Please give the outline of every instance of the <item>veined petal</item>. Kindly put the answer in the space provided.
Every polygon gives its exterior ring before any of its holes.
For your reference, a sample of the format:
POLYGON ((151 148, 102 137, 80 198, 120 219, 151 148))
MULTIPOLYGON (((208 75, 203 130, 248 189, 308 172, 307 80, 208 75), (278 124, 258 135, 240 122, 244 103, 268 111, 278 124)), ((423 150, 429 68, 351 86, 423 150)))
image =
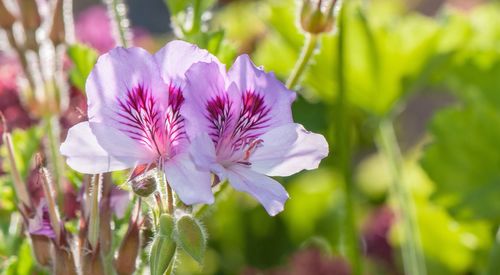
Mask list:
POLYGON ((225 66, 220 63, 216 57, 211 54, 206 50, 198 48, 196 45, 186 42, 178 40, 175 40, 168 43, 153 56, 160 69, 161 75, 166 83, 170 83, 172 82, 177 86, 182 85, 185 79, 185 74, 190 67, 197 62, 214 63, 218 64, 220 71, 225 72, 225 66))
POLYGON ((195 137, 202 133, 208 133, 216 145, 222 137, 231 133, 235 122, 234 117, 238 109, 239 104, 238 99, 230 97, 230 92, 235 88, 234 86, 228 87, 229 92, 226 91, 227 78, 224 74, 220 72, 218 63, 213 62, 211 63, 196 63, 186 72, 187 83, 184 94, 185 100, 184 104, 181 109, 181 113, 185 119, 186 130, 189 136, 195 137))
POLYGON ((271 176, 288 176, 296 173, 304 169, 309 170, 317 168, 321 160, 328 155, 328 144, 326 140, 322 135, 309 132, 301 124, 290 123, 273 129, 260 137, 262 141, 259 146, 251 155, 248 161, 251 163, 251 169, 258 172, 271 176))
MULTIPOLYGON (((135 146, 156 154, 161 154, 165 149, 166 138, 164 133, 165 123, 165 112, 168 102, 169 87, 165 84, 160 75, 158 66, 151 55, 145 50, 138 48, 131 48, 127 49, 118 47, 101 56, 88 78, 86 84, 86 89, 88 100, 88 114, 90 123, 100 123, 124 133, 127 137, 135 142, 135 146)), ((106 151, 106 146, 98 134, 97 138, 106 151)))
POLYGON ((235 189, 248 193, 257 199, 264 207, 269 214, 269 215, 274 216, 284 210, 284 204, 289 197, 289 195, 281 184, 273 179, 253 171, 248 168, 241 165, 235 165, 226 170, 229 182, 235 189))
MULTIPOLYGON (((135 154, 129 155, 128 152, 122 152, 119 154, 114 155, 102 148, 91 129, 88 122, 82 122, 69 129, 66 140, 62 144, 60 150, 61 154, 66 157, 67 164, 73 169, 79 172, 89 174, 95 174, 126 169, 134 166, 137 164, 150 162, 151 160, 144 156, 135 154)), ((111 134, 108 139, 115 139, 111 134)))
POLYGON ((165 162, 164 167, 167 180, 179 197, 184 203, 190 205, 204 203, 210 204, 214 202, 214 197, 211 188, 211 173, 207 170, 201 170, 197 169, 189 155, 189 153, 185 152, 177 155, 173 158, 165 162))
POLYGON ((198 169, 210 171, 214 172, 218 176, 221 181, 226 179, 225 169, 222 165, 217 162, 217 158, 214 144, 212 140, 207 133, 202 133, 194 138, 191 143, 189 150, 192 159, 198 169))
POLYGON ((229 81, 237 86, 238 95, 241 99, 241 106, 235 129, 235 135, 240 137, 242 141, 254 138, 274 127, 293 122, 291 110, 291 104, 296 99, 296 94, 288 89, 275 77, 273 73, 266 73, 262 68, 258 68, 253 64, 248 55, 241 55, 236 60, 228 73, 229 81))

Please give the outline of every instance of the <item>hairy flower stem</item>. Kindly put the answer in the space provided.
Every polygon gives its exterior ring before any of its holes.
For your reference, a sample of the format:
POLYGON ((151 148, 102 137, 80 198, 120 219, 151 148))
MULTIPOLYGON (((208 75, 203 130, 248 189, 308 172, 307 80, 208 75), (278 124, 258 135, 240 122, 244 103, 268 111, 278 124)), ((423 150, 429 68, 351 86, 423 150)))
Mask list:
POLYGON ((318 36, 314 34, 307 33, 305 39, 305 43, 300 54, 299 58, 295 64, 291 74, 288 79, 285 86, 289 89, 293 89, 300 79, 309 61, 313 54, 316 47, 318 36))
POLYGON ((338 113, 336 117, 337 130, 336 131, 336 143, 338 160, 338 164, 343 176, 345 196, 344 205, 344 211, 342 214, 343 226, 341 233, 342 253, 348 258, 351 265, 353 274, 357 275, 362 274, 362 270, 358 232, 355 220, 354 205, 354 187, 353 182, 352 159, 351 131, 350 124, 350 107, 347 99, 345 77, 345 53, 344 48, 345 46, 344 9, 343 6, 338 16, 338 45, 337 49, 338 57, 338 98, 337 107, 338 113))
POLYGON ((500 227, 499 227, 496 234, 493 246, 492 246, 489 259, 488 266, 484 274, 487 275, 492 275, 497 274, 500 269, 500 227))
POLYGON ((171 187, 170 187, 167 182, 167 194, 168 212, 171 214, 173 214, 174 210, 173 201, 173 195, 171 187))
POLYGON ((59 149, 61 144, 60 139, 60 128, 57 116, 49 116, 45 118, 46 122, 47 139, 48 143, 47 149, 49 150, 48 155, 52 166, 51 166, 57 194, 56 193, 57 202, 59 207, 63 207, 64 203, 64 197, 63 190, 62 186, 64 177, 64 161, 59 153, 59 149))
POLYGON ((99 224, 100 220, 99 213, 99 197, 101 186, 102 179, 102 175, 96 174, 92 180, 92 186, 90 190, 90 201, 89 222, 88 237, 88 241, 93 251, 96 251, 99 238, 99 224))
POLYGON ((47 204, 48 209, 49 213, 49 217, 51 224, 53 230, 54 230, 56 237, 56 244, 60 246, 61 238, 61 232, 60 219, 56 204, 54 197, 54 193, 52 189, 51 183, 48 171, 45 168, 41 167, 41 161, 38 161, 39 169, 40 170, 42 187, 47 204))
POLYGON ((379 136, 378 145, 379 149, 385 156, 389 163, 390 169, 392 176, 392 184, 391 188, 396 200, 397 206, 402 224, 402 252, 405 274, 416 275, 425 275, 426 271, 425 262, 421 250, 418 226, 416 222, 415 211, 412 198, 407 187, 403 182, 402 169, 402 165, 403 161, 393 128, 391 119, 384 119, 379 126, 379 136))
POLYGON ((193 4, 193 15, 192 24, 191 28, 189 32, 191 34, 196 34, 200 32, 201 31, 202 19, 202 8, 201 3, 202 5, 202 0, 195 0, 193 4))
POLYGON ((8 154, 8 160, 10 168, 10 172, 12 176, 15 190, 19 201, 27 207, 31 209, 31 201, 26 187, 22 179, 16 164, 15 159, 14 153, 14 149, 11 137, 7 132, 4 125, 3 141, 6 146, 8 154))
POLYGON ((131 40, 132 36, 129 27, 129 22, 127 16, 127 7, 123 0, 104 0, 107 7, 109 16, 112 22, 113 28, 113 32, 115 36, 115 40, 118 46, 121 46, 126 48, 131 45, 131 40))

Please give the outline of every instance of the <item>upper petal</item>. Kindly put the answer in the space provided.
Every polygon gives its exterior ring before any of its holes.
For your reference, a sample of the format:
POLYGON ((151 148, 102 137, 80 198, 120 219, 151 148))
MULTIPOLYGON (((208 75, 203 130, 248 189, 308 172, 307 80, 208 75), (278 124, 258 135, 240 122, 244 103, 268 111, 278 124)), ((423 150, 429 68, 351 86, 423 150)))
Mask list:
POLYGON ((328 144, 326 140, 322 135, 313 133, 308 131, 300 124, 291 123, 273 129, 260 137, 262 141, 260 145, 250 157, 251 169, 270 176, 288 176, 298 172, 304 169, 309 170, 317 168, 321 160, 328 155, 328 144))
MULTIPOLYGON (((238 99, 232 98, 226 90, 227 78, 225 74, 220 71, 217 63, 213 62, 211 63, 196 63, 186 72, 187 84, 184 93, 185 102, 181 108, 181 113, 184 117, 186 130, 189 136, 193 137, 197 136, 201 133, 208 133, 215 144, 223 136, 231 133, 234 125, 238 107, 238 99)), ((230 90, 235 86, 231 86, 227 88, 230 90)))
POLYGON ((237 86, 238 97, 242 98, 240 117, 242 128, 247 128, 240 131, 252 131, 254 136, 264 133, 270 128, 293 122, 291 110, 291 103, 296 99, 296 94, 287 88, 275 77, 273 73, 267 73, 261 68, 256 67, 250 59, 248 55, 241 55, 236 60, 228 73, 229 81, 237 86))
MULTIPOLYGON (((138 48, 131 48, 127 49, 119 47, 101 56, 89 76, 86 83, 86 89, 88 100, 88 114, 90 123, 101 123, 121 132, 134 142, 136 147, 140 147, 144 150, 157 154, 165 149, 164 120, 165 112, 168 101, 168 87, 161 78, 158 67, 152 56, 145 50, 138 48)), ((106 149, 106 145, 100 144, 106 149)), ((99 142, 101 137, 97 136, 99 142)))
POLYGON ((61 154, 66 157, 67 164, 73 169, 79 172, 89 174, 95 174, 126 169, 134 166, 139 163, 148 162, 148 159, 136 156, 132 156, 125 153, 116 155, 113 155, 103 149, 92 132, 88 122, 82 122, 70 128, 66 139, 62 144, 60 150, 61 154))
POLYGON ((220 63, 216 57, 211 54, 206 50, 198 48, 196 45, 183 41, 175 40, 168 43, 153 56, 160 69, 161 75, 167 83, 173 82, 177 85, 181 85, 185 78, 185 74, 192 65, 198 62, 204 62, 208 63, 213 62, 217 64, 222 72, 225 72, 225 67, 220 63))
POLYGON ((235 189, 248 193, 257 199, 264 207, 269 214, 269 215, 274 216, 284 210, 284 204, 289 197, 289 195, 280 183, 271 178, 251 170, 246 167, 239 165, 235 165, 226 170, 229 182, 235 189))
POLYGON ((208 170, 198 169, 195 165, 187 152, 176 155, 173 159, 166 161, 164 166, 166 177, 168 182, 184 203, 190 205, 202 203, 206 203, 210 204, 214 202, 214 197, 211 188, 211 175, 208 170))

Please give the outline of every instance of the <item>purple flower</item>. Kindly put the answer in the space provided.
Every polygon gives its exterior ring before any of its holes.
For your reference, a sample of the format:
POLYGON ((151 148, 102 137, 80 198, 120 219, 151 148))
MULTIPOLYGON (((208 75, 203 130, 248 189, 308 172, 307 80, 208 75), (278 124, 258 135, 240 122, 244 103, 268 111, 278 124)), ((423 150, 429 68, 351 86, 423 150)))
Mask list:
POLYGON ((265 72, 253 64, 247 55, 242 55, 236 61, 227 74, 221 71, 218 63, 195 63, 186 74, 187 84, 184 95, 186 100, 180 111, 186 121, 186 131, 192 139, 191 154, 198 167, 212 171, 222 180, 227 180, 235 189, 246 192, 255 197, 265 208, 270 215, 275 215, 283 210, 284 202, 290 197, 282 185, 268 176, 288 176, 305 169, 315 169, 328 153, 328 144, 323 136, 309 132, 300 125, 293 122, 291 110, 291 105, 297 95, 289 90, 270 73, 265 72))
POLYGON ((34 217, 28 220, 28 230, 30 234, 34 235, 38 235, 45 236, 49 238, 54 239, 56 236, 51 224, 47 205, 45 199, 42 199, 36 209, 34 217))
POLYGON ((70 129, 66 140, 61 147, 61 153, 67 157, 68 166, 82 173, 94 174, 131 168, 141 164, 156 164, 159 168, 163 168, 170 186, 174 189, 184 203, 189 204, 214 202, 210 186, 210 172, 196 169, 187 151, 189 140, 184 129, 184 120, 180 113, 180 107, 184 101, 183 93, 185 86, 185 73, 194 62, 216 62, 215 57, 191 44, 180 41, 172 41, 153 56, 141 48, 116 48, 101 56, 87 79, 86 88, 88 100, 88 121, 77 124, 70 129))

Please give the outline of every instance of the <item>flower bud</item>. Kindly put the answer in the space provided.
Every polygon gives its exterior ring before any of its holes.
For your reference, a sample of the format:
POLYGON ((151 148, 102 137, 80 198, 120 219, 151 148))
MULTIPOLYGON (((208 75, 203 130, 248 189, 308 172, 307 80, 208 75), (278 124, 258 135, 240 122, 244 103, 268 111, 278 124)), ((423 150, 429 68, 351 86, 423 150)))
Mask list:
POLYGON ((176 249, 176 245, 173 239, 173 235, 174 223, 173 217, 167 214, 162 214, 160 218, 160 223, 158 232, 154 239, 151 247, 150 256, 150 271, 152 275, 163 275, 169 266, 173 265, 174 261, 174 257, 176 249))
POLYGON ((302 8, 300 14, 300 22, 302 29, 306 32, 314 34, 318 34, 328 32, 332 30, 334 21, 333 8, 335 4, 336 0, 303 0, 302 8))
POLYGON ((140 229, 142 222, 139 222, 140 202, 136 208, 137 214, 137 218, 133 218, 130 220, 128 229, 124 237, 119 249, 116 257, 114 261, 114 266, 116 271, 118 275, 132 274, 135 272, 136 266, 136 260, 140 251, 141 245, 140 229))
MULTIPOLYGON (((62 247, 55 247, 55 259, 53 274, 58 275, 76 275, 78 274, 76 268, 74 258, 70 248, 61 246, 62 247)), ((95 274, 93 273, 84 273, 87 274, 95 274)))
POLYGON ((147 197, 155 191, 156 191, 157 186, 155 178, 151 176, 150 176, 143 178, 139 179, 137 178, 130 181, 133 190, 136 195, 143 197, 147 197))
POLYGON ((36 259, 38 263, 42 266, 48 266, 51 262, 51 253, 48 252, 51 251, 51 242, 49 238, 45 236, 39 235, 35 235, 31 234, 30 236, 32 249, 36 259))
POLYGON ((18 0, 21 17, 21 21, 25 31, 26 40, 25 45, 26 48, 37 51, 38 49, 38 44, 36 38, 36 33, 37 29, 41 26, 42 20, 39 10, 38 6, 35 0, 18 0))
POLYGON ((10 29, 14 23, 15 22, 15 18, 5 6, 3 2, 4 1, 0 1, 0 28, 6 29, 10 29))
POLYGON ((64 23, 63 6, 65 1, 63 0, 56 0, 55 8, 54 8, 52 20, 52 25, 51 27, 49 36, 51 41, 56 45, 62 44, 64 43, 66 38, 65 35, 65 27, 64 23))
POLYGON ((204 230, 200 222, 189 215, 180 217, 176 224, 176 238, 178 245, 184 249, 187 253, 200 264, 202 263, 206 247, 206 235, 204 230))

